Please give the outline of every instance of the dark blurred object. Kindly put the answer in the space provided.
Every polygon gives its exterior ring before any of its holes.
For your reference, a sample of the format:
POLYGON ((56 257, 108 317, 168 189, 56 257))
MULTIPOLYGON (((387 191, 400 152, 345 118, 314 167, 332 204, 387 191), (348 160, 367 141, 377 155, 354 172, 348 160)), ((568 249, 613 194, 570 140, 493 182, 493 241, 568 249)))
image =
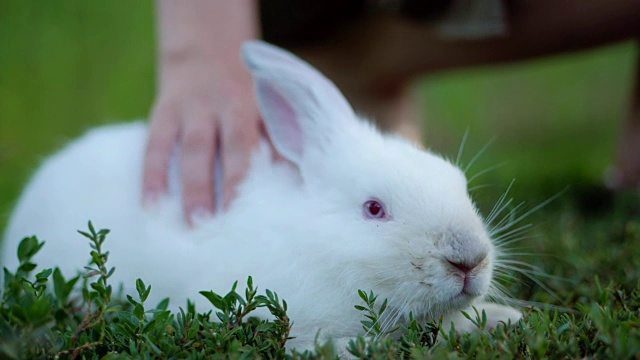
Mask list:
POLYGON ((573 182, 572 188, 570 191, 570 197, 572 198, 576 208, 584 215, 590 217, 596 217, 612 211, 615 203, 615 193, 606 187, 600 184, 579 182, 579 180, 573 182))
POLYGON ((416 0, 380 0, 376 1, 366 0, 335 0, 313 1, 275 0, 260 0, 260 16, 263 38, 267 41, 285 47, 292 47, 312 45, 327 39, 345 27, 352 26, 369 14, 380 12, 398 15, 412 20, 424 22, 433 21, 444 15, 450 8, 453 0, 430 0, 426 1, 416 0))
POLYGON ((367 0, 336 0, 314 1, 272 0, 260 0, 260 16, 263 38, 267 41, 283 47, 293 47, 317 43, 334 34, 341 28, 363 16, 367 11, 367 0))
POLYGON ((585 182, 583 178, 581 182, 577 180, 573 182, 569 191, 568 197, 573 204, 573 207, 579 210, 581 214, 588 218, 599 218, 614 213, 616 218, 628 220, 640 220, 640 194, 637 190, 616 191, 612 190, 601 184, 585 182))
POLYGON ((452 0, 406 0, 400 1, 399 12, 401 15, 407 18, 418 21, 433 21, 444 15, 450 8, 452 4, 452 0))

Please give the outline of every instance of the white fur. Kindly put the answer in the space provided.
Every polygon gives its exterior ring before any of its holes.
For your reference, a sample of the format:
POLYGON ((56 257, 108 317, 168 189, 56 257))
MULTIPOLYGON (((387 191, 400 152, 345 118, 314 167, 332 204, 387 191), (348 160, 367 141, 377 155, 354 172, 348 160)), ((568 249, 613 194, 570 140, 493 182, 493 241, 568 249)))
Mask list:
MULTIPOLYGON (((117 268, 112 282, 123 282, 126 290, 133 291, 137 277, 152 285, 150 305, 169 295, 173 307, 184 306, 187 297, 195 300, 200 308, 209 306, 198 290, 211 290, 224 294, 236 279, 242 285, 249 274, 260 288, 273 290, 288 301, 295 339, 288 346, 310 347, 319 329, 325 337, 350 338, 361 332, 361 314, 352 307, 359 302, 356 289, 370 290, 389 301, 389 320, 400 321, 410 313, 426 319, 438 319, 441 315, 450 316, 458 328, 469 328, 457 311, 475 303, 480 307, 490 285, 495 252, 482 221, 467 193, 464 173, 442 158, 390 135, 382 135, 369 124, 357 118, 335 86, 310 66, 286 52, 257 41, 246 45, 243 54, 256 80, 258 100, 271 138, 278 150, 288 161, 274 160, 266 143, 256 152, 248 175, 240 187, 238 198, 227 212, 212 219, 204 219, 192 230, 183 223, 176 177, 172 181, 172 191, 147 213, 140 206, 141 173, 147 126, 141 122, 102 127, 91 131, 48 159, 32 178, 13 213, 4 239, 3 265, 11 269, 17 265, 15 250, 22 237, 36 234, 47 243, 34 261, 44 267, 59 266, 68 277, 88 263, 89 242, 74 232, 85 228, 87 220, 112 230, 105 245, 110 252, 109 263, 117 268), (469 262, 483 254, 488 255, 473 272, 468 294, 463 294, 460 274, 446 261, 469 262), (384 202, 389 218, 386 222, 364 217, 363 204, 372 197, 384 202)), ((515 320, 520 316, 513 308, 491 304, 485 307, 492 322, 515 320)))

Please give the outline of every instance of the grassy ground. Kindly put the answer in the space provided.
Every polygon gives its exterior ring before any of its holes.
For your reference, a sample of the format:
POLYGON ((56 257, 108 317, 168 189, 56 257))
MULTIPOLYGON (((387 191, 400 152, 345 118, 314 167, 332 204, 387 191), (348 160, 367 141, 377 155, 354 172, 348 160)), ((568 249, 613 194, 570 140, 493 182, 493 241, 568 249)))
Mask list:
MULTIPOLYGON (((425 128, 428 143, 437 150, 454 157, 465 129, 470 131, 465 159, 470 159, 486 142, 495 137, 494 143, 474 168, 478 171, 496 164, 505 164, 477 181, 491 186, 476 191, 480 207, 486 212, 514 177, 514 197, 535 205, 568 187, 559 199, 529 218, 537 226, 529 232, 532 238, 523 242, 527 252, 541 254, 522 259, 563 280, 541 278, 552 293, 524 278, 509 287, 517 297, 573 308, 590 307, 594 301, 609 306, 618 318, 635 316, 636 322, 622 335, 639 339, 637 306, 625 309, 626 300, 616 295, 616 290, 630 292, 638 288, 640 277, 640 201, 634 194, 612 195, 600 187, 603 172, 612 160, 619 123, 625 115, 637 49, 628 43, 596 51, 494 69, 484 69, 445 74, 427 79, 420 87, 426 111, 425 128), (611 285, 606 297, 595 282, 596 275, 604 288, 611 285)), ((42 157, 91 126, 115 120, 145 117, 153 99, 155 58, 153 2, 116 0, 48 2, 1 0, 0 8, 0 230, 21 187, 42 157)), ((617 345, 607 345, 607 327, 603 325, 592 334, 575 332, 611 348, 617 345)), ((581 324, 588 318, 586 310, 573 324, 581 324)), ((638 354, 640 348, 632 348, 630 353, 638 354)))

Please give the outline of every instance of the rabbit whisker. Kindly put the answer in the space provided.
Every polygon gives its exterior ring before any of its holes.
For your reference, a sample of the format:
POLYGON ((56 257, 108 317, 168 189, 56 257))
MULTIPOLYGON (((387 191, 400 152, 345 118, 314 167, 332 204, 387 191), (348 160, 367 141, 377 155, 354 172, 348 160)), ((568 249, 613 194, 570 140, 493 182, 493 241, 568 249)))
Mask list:
MULTIPOLYGON (((511 182, 505 191, 498 199, 487 217, 484 222, 486 226, 487 225, 491 224, 495 219, 503 210, 507 206, 502 205, 507 201, 507 197, 515 181, 515 179, 511 181, 511 182)), ((508 200, 509 203, 513 201, 513 198, 508 200)))
POLYGON ((481 176, 487 173, 497 169, 506 165, 508 163, 504 162, 503 162, 487 168, 476 173, 467 180, 467 184, 469 184, 481 176))
POLYGON ((472 192, 477 190, 489 187, 490 187, 494 186, 490 184, 479 184, 481 185, 476 185, 467 189, 468 192, 472 192))
MULTIPOLYGON (((513 208, 494 226, 492 228, 489 232, 492 237, 500 233, 509 229, 518 223, 519 220, 516 218, 518 211, 525 207, 525 203, 523 202, 513 208)), ((509 202, 511 202, 511 198, 509 202)))
POLYGON ((520 226, 514 229, 512 229, 500 235, 493 238, 494 243, 500 244, 501 243, 505 241, 509 241, 510 239, 518 236, 522 236, 526 231, 534 227, 535 226, 531 223, 527 223, 520 226))
POLYGON ((557 299, 559 299, 557 294, 552 290, 545 284, 536 277, 537 276, 545 277, 555 279, 556 277, 539 271, 535 271, 519 268, 514 266, 504 265, 499 265, 503 268, 511 270, 521 274, 528 278, 536 284, 546 291, 552 296, 557 299))
POLYGON ((469 130, 467 127, 464 134, 458 151, 454 165, 458 167, 460 167, 460 162, 466 143, 469 134, 469 130))
POLYGON ((467 173, 468 171, 478 159, 488 148, 495 140, 495 137, 489 140, 473 157, 463 170, 463 173, 467 173))
POLYGON ((524 235, 522 236, 518 236, 511 239, 502 239, 498 242, 494 244, 495 248, 498 249, 502 250, 517 249, 521 249, 526 247, 520 247, 512 248, 507 246, 524 240, 536 238, 534 236, 528 235, 524 235))

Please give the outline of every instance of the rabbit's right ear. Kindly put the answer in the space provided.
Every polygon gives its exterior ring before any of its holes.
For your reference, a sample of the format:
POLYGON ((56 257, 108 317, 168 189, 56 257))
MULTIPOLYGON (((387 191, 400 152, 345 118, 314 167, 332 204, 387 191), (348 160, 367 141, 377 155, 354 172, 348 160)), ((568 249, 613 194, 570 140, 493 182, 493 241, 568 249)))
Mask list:
POLYGON ((304 61, 281 49, 260 41, 251 41, 243 44, 243 57, 255 80, 257 101, 269 135, 276 149, 281 155, 297 165, 301 164, 306 154, 326 148, 334 136, 348 127, 355 121, 355 115, 350 105, 334 84, 319 72, 304 61))

